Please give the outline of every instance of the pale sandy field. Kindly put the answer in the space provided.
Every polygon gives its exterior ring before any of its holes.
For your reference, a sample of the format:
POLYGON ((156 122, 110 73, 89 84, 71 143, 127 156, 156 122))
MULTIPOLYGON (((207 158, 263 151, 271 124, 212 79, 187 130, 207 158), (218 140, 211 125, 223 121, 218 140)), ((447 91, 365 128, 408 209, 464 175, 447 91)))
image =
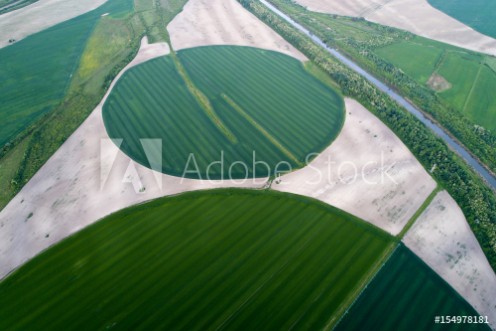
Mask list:
POLYGON ((295 1, 313 11, 349 16, 363 17, 369 21, 402 29, 409 31, 418 35, 475 51, 496 55, 496 40, 480 33, 431 6, 426 0, 349 0, 345 1, 339 0, 297 0, 295 1))
POLYGON ((227 45, 250 46, 277 51, 294 57, 304 62, 307 58, 287 42, 280 36, 250 13, 234 0, 189 0, 184 9, 168 26, 168 30, 171 36, 172 47, 176 50, 200 46, 213 45, 227 45))
POLYGON ((441 191, 435 198, 409 231, 403 240, 406 245, 444 279, 474 307, 480 315, 489 317, 492 329, 496 329, 496 276, 489 264, 479 244, 471 230, 461 210, 453 199, 446 191, 441 191))
MULTIPOLYGON (((158 173, 133 162, 110 141, 105 129, 102 117, 102 106, 109 93, 89 117, 36 174, 21 191, 0 213, 0 279, 26 261, 50 246, 107 215, 126 207, 158 197, 177 194, 182 192, 225 187, 241 187, 254 188, 263 187, 267 179, 250 180, 245 183, 237 183, 229 181, 204 181, 183 179, 158 173), (145 192, 139 192, 141 187, 145 187, 145 192)), ((123 72, 133 66, 152 58, 167 54, 169 49, 167 44, 148 44, 144 38, 138 55, 118 76, 109 90, 110 91, 123 72)))
POLYGON ((337 139, 305 168, 283 176, 280 183, 273 182, 272 188, 281 191, 294 193, 312 197, 344 210, 369 222, 394 235, 398 234, 437 185, 411 153, 389 128, 355 100, 345 98, 346 110, 346 118, 343 129, 337 139))
POLYGON ((40 0, 30 5, 22 8, 2 15, 0 15, 0 48, 7 46, 9 39, 13 38, 18 41, 30 35, 48 28, 57 24, 75 17, 94 9, 106 2, 106 0, 40 0))

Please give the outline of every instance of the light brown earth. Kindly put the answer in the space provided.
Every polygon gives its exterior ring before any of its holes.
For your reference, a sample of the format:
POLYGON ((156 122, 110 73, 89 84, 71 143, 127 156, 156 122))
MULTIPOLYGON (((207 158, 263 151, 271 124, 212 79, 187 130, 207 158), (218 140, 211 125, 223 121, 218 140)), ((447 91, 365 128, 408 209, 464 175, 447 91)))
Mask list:
POLYGON ((239 187, 256 188, 264 186, 268 179, 249 180, 244 183, 236 183, 232 181, 203 181, 178 178, 155 172, 134 162, 119 150, 116 145, 109 140, 102 118, 102 105, 116 82, 125 70, 144 61, 169 53, 168 44, 149 44, 144 40, 137 56, 119 75, 114 81, 106 96, 89 117, 34 176, 21 191, 0 213, 0 279, 29 259, 54 244, 111 213, 132 205, 162 196, 172 195, 188 191, 227 187, 239 187), (103 180, 108 172, 108 180, 103 180), (144 186, 145 192, 139 192, 144 186))
POLYGON ((433 73, 426 84, 432 89, 437 92, 441 92, 450 89, 452 86, 444 77, 436 73, 433 73))
POLYGON ((475 51, 496 55, 496 40, 480 33, 431 6, 426 0, 349 0, 345 1, 341 0, 297 0, 295 1, 313 11, 349 16, 363 17, 369 21, 406 30, 418 35, 475 51))
POLYGON ((437 194, 435 198, 409 231, 403 240, 406 245, 444 279, 474 307, 480 315, 489 317, 492 329, 496 329, 496 276, 489 264, 478 242, 472 232, 461 210, 453 199, 445 190, 437 194))
POLYGON ((345 98, 346 110, 346 119, 342 130, 337 139, 305 168, 283 176, 272 184, 273 189, 312 197, 344 210, 373 224, 394 235, 398 234, 437 185, 407 148, 393 132, 355 100, 345 98))
POLYGON ((107 0, 40 0, 30 5, 17 10, 0 15, 0 48, 9 45, 8 39, 14 38, 18 41, 30 35, 90 11, 102 5, 107 0))
POLYGON ((172 46, 174 50, 210 45, 234 45, 255 47, 277 51, 291 56, 302 61, 306 60, 305 56, 297 50, 271 29, 246 10, 236 0, 189 0, 182 11, 167 27, 171 37, 172 46))

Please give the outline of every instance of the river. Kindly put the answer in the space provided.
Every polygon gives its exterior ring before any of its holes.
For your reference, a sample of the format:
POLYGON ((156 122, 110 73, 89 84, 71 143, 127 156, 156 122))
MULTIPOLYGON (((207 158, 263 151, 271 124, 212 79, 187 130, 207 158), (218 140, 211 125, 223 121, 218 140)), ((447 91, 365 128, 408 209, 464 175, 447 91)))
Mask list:
POLYGON ((496 190, 496 178, 483 166, 461 145, 449 135, 439 126, 427 117, 412 104, 403 97, 394 91, 385 84, 376 78, 353 61, 348 58, 335 49, 328 46, 319 38, 314 35, 307 29, 292 19, 287 15, 265 0, 260 0, 266 7, 289 23, 303 33, 309 37, 317 44, 325 49, 332 55, 345 65, 361 75, 380 90, 386 93, 399 104, 405 108, 443 140, 448 144, 448 146, 464 159, 466 163, 470 165, 489 185, 494 190, 496 190))

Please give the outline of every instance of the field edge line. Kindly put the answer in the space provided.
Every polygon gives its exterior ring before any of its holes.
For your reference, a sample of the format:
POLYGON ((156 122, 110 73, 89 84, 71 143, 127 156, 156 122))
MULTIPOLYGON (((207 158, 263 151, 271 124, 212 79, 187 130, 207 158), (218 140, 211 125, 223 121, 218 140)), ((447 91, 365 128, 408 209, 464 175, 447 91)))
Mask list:
POLYGON ((368 286, 375 278, 379 273, 395 252, 401 245, 401 243, 396 241, 391 241, 385 248, 382 254, 370 268, 368 272, 363 277, 362 281, 358 285, 355 290, 351 291, 342 302, 334 314, 330 318, 323 329, 324 330, 334 330, 343 318, 348 313, 351 308, 366 290, 368 286))
POLYGON ((429 195, 409 220, 398 235, 396 236, 399 240, 403 240, 403 239, 408 232, 413 226, 421 215, 428 207, 432 202, 439 192, 443 190, 442 186, 438 185, 436 187, 429 195))

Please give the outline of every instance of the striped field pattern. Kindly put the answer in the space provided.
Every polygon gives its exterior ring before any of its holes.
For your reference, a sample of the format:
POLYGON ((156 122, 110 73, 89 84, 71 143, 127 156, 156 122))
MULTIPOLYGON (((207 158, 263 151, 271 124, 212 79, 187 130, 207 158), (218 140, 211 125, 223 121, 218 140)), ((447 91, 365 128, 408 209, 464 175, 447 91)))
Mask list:
POLYGON ((235 138, 230 140, 216 124, 191 93, 170 56, 152 60, 129 70, 116 85, 104 106, 104 121, 110 137, 123 139, 122 150, 142 165, 149 166, 140 141, 144 138, 163 139, 163 173, 191 178, 206 177, 208 164, 224 159, 224 169, 218 164, 209 168, 208 175, 210 179, 256 177, 264 177, 274 173, 276 165, 282 161, 288 162, 277 170, 286 170, 301 167, 310 153, 318 153, 328 146, 338 134, 344 121, 344 105, 341 95, 308 73, 299 61, 279 53, 247 47, 221 46, 211 46, 183 50, 177 53, 177 57, 197 89, 207 97, 218 118, 235 138), (254 154, 257 162, 264 161, 271 167, 270 174, 264 165, 253 166, 254 154), (193 173, 195 166, 189 153, 193 153, 199 172, 193 173), (232 108, 235 103, 240 109, 232 108), (185 174, 185 168, 191 171, 185 174))
POLYGON ((272 330, 276 329, 319 330, 326 326, 342 302, 358 289, 366 275, 393 242, 393 238, 380 230, 339 210, 307 198, 270 191, 224 190, 190 193, 175 197, 164 198, 118 212, 87 228, 38 256, 0 283, 0 329, 46 330, 102 330, 109 328, 140 330, 272 330))
POLYGON ((436 316, 480 316, 477 312, 454 290, 441 278, 422 261, 403 245, 400 245, 384 266, 344 317, 335 330, 340 331, 379 330, 387 331, 418 330, 487 330, 491 329, 485 324, 456 323, 446 324, 436 323, 436 316))

